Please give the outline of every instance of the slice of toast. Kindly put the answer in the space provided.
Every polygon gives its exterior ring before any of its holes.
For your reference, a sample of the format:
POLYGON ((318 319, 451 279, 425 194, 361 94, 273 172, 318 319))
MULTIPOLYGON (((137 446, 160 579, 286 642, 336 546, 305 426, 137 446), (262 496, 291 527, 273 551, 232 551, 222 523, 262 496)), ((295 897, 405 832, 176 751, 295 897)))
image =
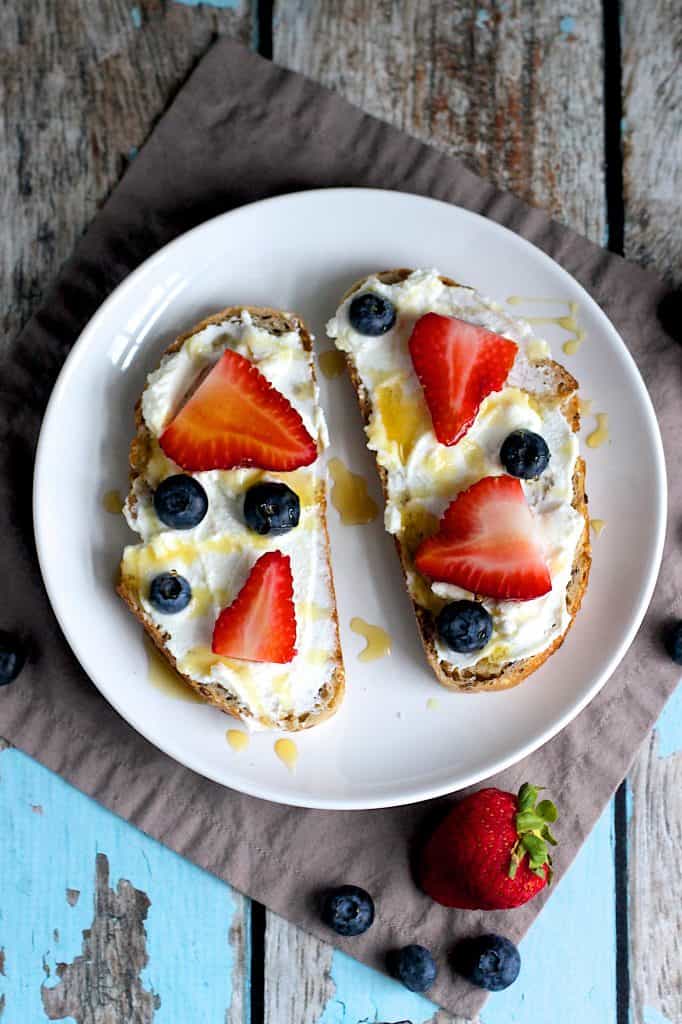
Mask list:
POLYGON ((252 726, 297 731, 314 726, 334 714, 343 699, 345 683, 326 520, 326 491, 321 460, 292 472, 273 473, 256 469, 216 470, 195 474, 209 496, 209 510, 203 522, 190 531, 171 530, 156 518, 152 493, 162 479, 183 471, 164 455, 157 437, 206 372, 229 346, 251 359, 274 386, 285 392, 320 449, 326 444, 326 427, 319 407, 310 333, 298 315, 267 308, 232 306, 204 320, 170 344, 157 370, 150 375, 135 411, 137 431, 130 448, 130 492, 123 510, 130 527, 141 535, 143 543, 125 548, 117 591, 170 665, 206 702, 252 726), (292 557, 298 653, 288 666, 219 658, 211 653, 212 630, 219 611, 235 598, 254 562, 265 551, 281 549, 292 557), (243 496, 248 487, 265 479, 284 481, 301 497, 301 521, 296 528, 281 536, 264 537, 250 531, 243 520, 243 496), (171 571, 192 576, 193 598, 187 609, 173 616, 159 614, 148 599, 150 577, 159 570, 171 571))
MULTIPOLYGON (((578 455, 574 464, 570 502, 575 512, 573 530, 578 533, 565 589, 565 626, 542 648, 525 657, 505 657, 504 652, 509 645, 490 645, 493 656, 473 657, 472 663, 463 665, 448 659, 436 630, 436 614, 447 601, 446 595, 436 593, 438 586, 430 587, 428 581, 417 573, 414 564, 414 555, 419 543, 437 529, 437 517, 426 515, 411 523, 404 518, 399 528, 388 523, 391 492, 389 473, 376 452, 378 471, 387 507, 387 527, 394 536, 407 588, 412 600, 422 642, 429 662, 439 682, 447 688, 469 692, 501 690, 515 686, 542 665, 562 643, 580 607, 588 581, 591 559, 584 461, 578 455)), ((370 438, 377 405, 376 381, 362 375, 352 352, 339 338, 342 322, 347 325, 347 304, 353 296, 371 286, 373 280, 389 286, 402 284, 418 273, 403 268, 374 274, 354 284, 344 295, 337 314, 328 327, 329 336, 345 354, 350 377, 355 390, 367 433, 370 438)), ((548 395, 554 407, 559 409, 573 433, 577 434, 580 424, 577 382, 563 366, 541 355, 530 362, 531 378, 541 382, 542 396, 529 394, 529 401, 544 401, 548 395)), ((463 289, 471 295, 472 323, 485 306, 475 292, 449 278, 431 273, 431 282, 438 282, 447 289, 463 289)), ((398 340, 385 343, 402 345, 408 361, 407 343, 410 324, 398 340)), ((483 474, 475 475, 451 490, 450 499, 483 474)), ((371 339, 378 353, 383 337, 371 339)), ((428 307, 412 311, 414 317, 428 311, 428 307)), ((475 596, 461 592, 460 597, 475 596)), ((444 499, 439 515, 447 503, 444 499)), ((382 362, 380 352, 376 362, 382 362)))

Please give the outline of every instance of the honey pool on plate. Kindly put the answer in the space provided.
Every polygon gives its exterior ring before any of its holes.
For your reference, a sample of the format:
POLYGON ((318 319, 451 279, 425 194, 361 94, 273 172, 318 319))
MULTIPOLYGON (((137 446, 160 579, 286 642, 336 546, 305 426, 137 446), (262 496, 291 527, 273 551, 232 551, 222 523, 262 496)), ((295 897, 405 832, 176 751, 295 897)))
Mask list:
POLYGON ((350 622, 351 630, 365 639, 367 645, 358 655, 358 660, 362 662, 369 662, 389 655, 391 650, 391 637, 383 628, 369 623, 359 617, 353 617, 350 622))
POLYGON ((337 456, 329 460, 328 468, 333 481, 330 494, 331 502, 339 514, 344 525, 364 525, 374 520, 378 513, 378 507, 376 503, 367 491, 367 481, 361 475, 351 472, 337 456))

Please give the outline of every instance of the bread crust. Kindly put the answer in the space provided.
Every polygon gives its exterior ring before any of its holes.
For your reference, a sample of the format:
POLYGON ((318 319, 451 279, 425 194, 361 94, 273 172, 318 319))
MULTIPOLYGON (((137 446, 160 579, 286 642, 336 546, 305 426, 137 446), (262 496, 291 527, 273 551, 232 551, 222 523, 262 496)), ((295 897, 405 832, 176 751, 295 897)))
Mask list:
MULTIPOLYGON (((436 646, 436 626, 434 614, 411 598, 422 643, 429 663, 439 683, 448 689, 471 693, 503 690, 516 686, 536 670, 561 646, 579 610, 588 584, 591 562, 588 505, 584 459, 578 457, 573 478, 573 507, 583 516, 584 526, 577 546, 567 593, 567 604, 570 620, 565 632, 546 649, 531 657, 499 664, 482 659, 470 668, 458 669, 453 664, 439 659, 436 646)), ((574 433, 580 428, 580 414, 577 394, 578 382, 562 365, 551 360, 542 360, 543 365, 552 372, 556 395, 561 399, 562 410, 574 433)), ((365 426, 369 425, 373 412, 371 395, 363 385, 351 354, 344 353, 350 378, 354 388, 365 426)), ((415 571, 411 554, 396 536, 395 541, 409 597, 408 572, 415 571)), ((394 284, 405 280, 413 271, 404 267, 371 275, 386 284, 394 284)), ((377 461, 376 466, 385 500, 388 501, 388 473, 377 461)), ((343 301, 365 286, 368 278, 362 278, 343 295, 343 301)), ((449 287, 466 287, 445 276, 440 280, 449 287)))
MULTIPOLYGON (((317 513, 322 527, 332 601, 332 618, 335 635, 335 647, 333 656, 336 666, 330 682, 320 691, 319 707, 297 716, 290 714, 276 721, 254 715, 235 695, 218 683, 209 686, 198 682, 179 669, 176 660, 168 648, 169 634, 163 632, 146 613, 134 588, 120 570, 116 590, 132 613, 137 618, 156 647, 174 670, 203 700, 239 720, 257 722, 266 728, 295 732, 310 728, 331 717, 342 703, 345 691, 345 673, 343 664, 326 513, 326 491, 324 481, 319 481, 315 491, 317 513)), ((266 307, 231 306, 203 320, 193 328, 179 336, 165 351, 164 356, 178 351, 187 340, 207 326, 240 317, 243 311, 248 312, 256 326, 276 336, 298 330, 305 350, 311 356, 313 349, 312 338, 303 320, 295 314, 266 307)), ((143 476, 150 453, 152 438, 142 416, 142 400, 140 396, 135 408, 136 433, 130 445, 130 480, 131 488, 138 477, 143 476)), ((309 362, 312 381, 316 381, 314 361, 309 362)))

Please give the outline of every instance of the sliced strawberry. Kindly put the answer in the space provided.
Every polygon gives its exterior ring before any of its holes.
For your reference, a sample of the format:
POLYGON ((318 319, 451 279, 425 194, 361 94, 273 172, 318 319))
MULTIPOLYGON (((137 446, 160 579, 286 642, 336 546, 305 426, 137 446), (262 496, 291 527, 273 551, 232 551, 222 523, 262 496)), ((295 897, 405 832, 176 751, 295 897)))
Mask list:
POLYGON ((491 393, 502 388, 514 362, 518 347, 513 341, 462 320, 429 312, 416 322, 408 345, 414 367, 422 385, 437 439, 444 445, 453 445, 464 435, 472 424, 483 400, 491 393))
POLYGON ((422 542, 414 557, 418 571, 435 580, 450 583, 479 595, 499 599, 531 600, 551 591, 551 580, 531 511, 527 505, 520 480, 503 475, 484 478, 460 494, 450 505, 441 520, 438 534, 422 542))
POLYGON ((254 565, 245 583, 234 601, 221 612, 215 624, 212 643, 213 652, 222 656, 257 662, 286 663, 291 662, 296 653, 296 620, 293 599, 293 585, 290 558, 279 551, 273 551, 262 555, 254 565))
POLYGON ((227 349, 161 435, 160 444, 166 455, 184 469, 193 472, 205 470, 255 466, 262 469, 289 471, 311 464, 317 457, 316 444, 306 429, 299 414, 282 394, 274 388, 255 366, 240 354, 227 349))

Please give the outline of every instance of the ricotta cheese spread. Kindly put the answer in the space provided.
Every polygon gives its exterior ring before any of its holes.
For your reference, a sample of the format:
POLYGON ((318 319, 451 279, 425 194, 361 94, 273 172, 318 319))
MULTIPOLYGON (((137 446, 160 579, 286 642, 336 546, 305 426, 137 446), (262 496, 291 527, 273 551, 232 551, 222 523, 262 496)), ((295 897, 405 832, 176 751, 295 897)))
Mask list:
POLYGON ((298 412, 320 451, 327 443, 327 431, 312 373, 311 353, 306 352, 298 331, 275 336, 255 325, 247 310, 240 317, 207 326, 187 339, 178 351, 165 355, 158 369, 150 374, 141 404, 142 417, 152 437, 144 474, 135 480, 124 507, 124 516, 143 543, 125 547, 121 572, 135 586, 145 613, 167 637, 166 645, 181 671, 206 686, 219 684, 232 693, 256 717, 274 726, 284 717, 315 711, 322 687, 331 682, 337 663, 337 644, 332 583, 327 565, 326 536, 319 500, 325 486, 321 461, 286 474, 252 469, 203 471, 192 475, 202 484, 208 498, 208 512, 195 528, 180 531, 167 528, 155 514, 152 491, 164 477, 183 471, 163 454, 157 439, 177 410, 189 387, 230 348, 249 359, 298 412), (278 550, 291 558, 297 628, 296 657, 288 664, 257 663, 221 657, 211 652, 212 630, 220 611, 235 599, 257 559, 268 550, 278 550), (299 526, 280 536, 261 536, 246 527, 242 511, 245 492, 256 482, 281 479, 299 495, 301 512, 299 526), (149 583, 159 572, 175 570, 190 582, 193 598, 184 611, 165 616, 149 602, 149 583))
POLYGON ((444 285, 436 270, 416 270, 404 281, 389 285, 372 276, 362 288, 387 297, 397 310, 396 324, 377 338, 358 333, 349 322, 349 306, 355 294, 344 301, 326 328, 338 348, 351 355, 363 387, 371 397, 373 411, 367 430, 368 445, 387 474, 386 530, 397 536, 407 554, 407 583, 414 601, 436 613, 446 602, 474 596, 451 584, 427 581, 411 566, 412 556, 421 539, 436 532, 438 520, 456 495, 483 477, 505 473, 498 453, 509 432, 523 427, 543 436, 550 450, 550 464, 537 480, 523 480, 522 487, 537 524, 553 586, 547 595, 528 601, 481 599, 493 618, 493 633, 485 649, 469 654, 458 654, 436 637, 438 658, 462 670, 485 658, 499 664, 530 657, 544 650, 566 631, 570 618, 565 601, 576 549, 584 528, 584 519, 573 507, 573 481, 579 441, 563 413, 549 370, 542 362, 550 350, 535 337, 529 324, 511 317, 501 306, 467 287, 444 285), (520 347, 504 388, 485 398, 470 429, 455 446, 439 444, 407 346, 416 320, 429 312, 456 317, 495 332, 516 342, 520 347))

